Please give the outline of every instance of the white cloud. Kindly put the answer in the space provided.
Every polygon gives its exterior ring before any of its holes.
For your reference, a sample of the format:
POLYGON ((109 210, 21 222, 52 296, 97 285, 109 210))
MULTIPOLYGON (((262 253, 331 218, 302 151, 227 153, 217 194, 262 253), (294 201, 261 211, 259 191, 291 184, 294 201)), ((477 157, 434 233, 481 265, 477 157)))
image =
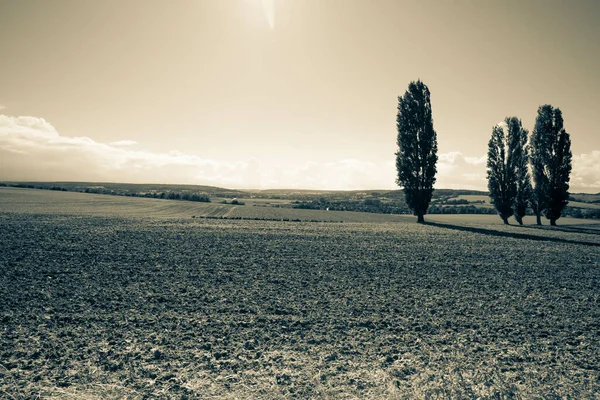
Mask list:
MULTIPOLYGON (((437 180, 436 187, 441 188, 445 188, 487 190, 486 165, 486 156, 476 157, 465 157, 459 152, 450 152, 439 155, 437 180)), ((588 154, 573 155, 573 166, 570 181, 570 192, 600 192, 600 151, 595 150, 588 154)))
MULTIPOLYGON (((0 180, 33 181, 104 181, 150 183, 189 183, 241 188, 288 188, 349 190, 356 189, 394 189, 396 176, 395 160, 372 161, 349 158, 322 162, 308 161, 301 164, 283 164, 264 159, 259 160, 251 158, 233 163, 204 158, 175 150, 157 153, 139 149, 140 145, 130 140, 121 140, 106 144, 97 142, 87 137, 71 137, 61 136, 52 125, 43 119, 32 117, 13 117, 0 114, 0 180)), ((439 154, 436 188, 472 189, 486 190, 486 157, 468 157, 457 151, 439 154)), ((600 150, 574 156, 571 180, 571 191, 600 191, 600 150)))
MULTIPOLYGON (((247 163, 224 163, 178 152, 158 153, 131 149, 132 141, 121 141, 105 144, 97 142, 87 137, 61 137, 54 127, 43 119, 32 117, 13 117, 0 115, 0 178, 7 180, 99 180, 137 182, 161 182, 217 184, 221 182, 234 185, 244 184, 236 178, 241 176, 247 163)), ((253 186, 258 182, 252 181, 247 186, 253 186)))
POLYGON ((376 162, 353 159, 343 159, 334 161, 320 162, 309 162, 287 169, 282 168, 272 169, 264 173, 263 187, 283 187, 295 189, 322 189, 339 190, 380 189, 392 189, 397 188, 394 182, 396 175, 394 162, 376 162))
POLYGON ((436 188, 465 189, 486 190, 487 183, 486 178, 486 157, 471 157, 465 156, 460 152, 454 152, 442 153, 438 155, 438 161, 437 170, 438 168, 436 188))
POLYGON ((600 151, 595 150, 588 154, 573 155, 572 163, 573 167, 570 182, 571 192, 575 192, 579 191, 586 192, 600 192, 600 151))
POLYGON ((230 163, 208 159, 174 150, 167 152, 156 153, 132 148, 137 143, 129 140, 122 140, 106 144, 97 142, 87 137, 71 137, 61 136, 52 125, 43 119, 32 117, 13 117, 0 115, 0 179, 31 181, 42 180, 154 182, 186 183, 248 188, 284 188, 331 189, 394 188, 395 171, 393 160, 381 163, 351 159, 346 159, 324 162, 307 162, 300 165, 276 165, 266 160, 251 159, 230 163))
POLYGON ((109 143, 109 145, 118 147, 121 146, 132 146, 137 144, 137 142, 136 141, 128 140, 120 140, 118 141, 117 141, 109 143))

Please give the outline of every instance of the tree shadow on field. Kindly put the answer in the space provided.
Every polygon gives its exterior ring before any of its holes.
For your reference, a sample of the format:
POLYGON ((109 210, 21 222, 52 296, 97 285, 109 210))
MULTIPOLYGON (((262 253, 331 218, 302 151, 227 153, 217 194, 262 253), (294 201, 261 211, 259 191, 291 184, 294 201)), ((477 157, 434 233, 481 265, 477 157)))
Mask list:
POLYGON ((541 230, 544 231, 559 231, 571 233, 594 235, 600 236, 600 224, 585 224, 587 225, 575 226, 556 226, 552 227, 548 226, 524 226, 524 228, 541 230))
POLYGON ((475 233, 493 236, 508 237, 519 239, 524 239, 538 241, 554 242, 558 243, 573 244, 595 247, 600 247, 600 243, 596 243, 584 241, 571 240, 553 237, 511 232, 505 232, 496 230, 460 225, 436 223, 437 222, 427 222, 424 224, 431 226, 442 228, 475 233))

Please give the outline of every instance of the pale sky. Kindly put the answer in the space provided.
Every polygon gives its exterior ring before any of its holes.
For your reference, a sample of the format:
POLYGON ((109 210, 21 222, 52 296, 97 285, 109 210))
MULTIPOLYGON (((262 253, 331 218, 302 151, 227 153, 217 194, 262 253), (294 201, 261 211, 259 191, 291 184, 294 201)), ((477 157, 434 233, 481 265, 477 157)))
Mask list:
POLYGON ((97 181, 206 184, 235 188, 395 189, 396 97, 403 94, 411 80, 421 79, 429 86, 439 147, 438 188, 486 188, 485 157, 492 127, 508 116, 518 116, 531 132, 539 104, 549 104, 562 109, 567 131, 571 133, 574 161, 571 192, 600 192, 600 137, 597 124, 600 105, 600 1, 374 0, 0 0, 0 180, 97 181))

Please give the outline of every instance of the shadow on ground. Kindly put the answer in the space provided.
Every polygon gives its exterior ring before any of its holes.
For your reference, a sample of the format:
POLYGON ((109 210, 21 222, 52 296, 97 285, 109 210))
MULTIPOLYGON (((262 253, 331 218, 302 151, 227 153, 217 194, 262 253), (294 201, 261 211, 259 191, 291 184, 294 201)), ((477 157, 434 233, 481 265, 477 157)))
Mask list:
MULTIPOLYGON (((600 247, 600 243, 572 240, 554 237, 542 236, 522 233, 510 232, 460 225, 431 222, 425 222, 426 225, 455 230, 460 231, 464 231, 492 236, 509 237, 520 239, 561 243, 570 244, 575 244, 596 247, 600 247)), ((574 233, 579 233, 594 234, 593 232, 587 231, 583 232, 575 228, 567 228, 572 230, 557 229, 553 228, 552 230, 557 230, 574 233)))
POLYGON ((523 227, 525 228, 541 230, 546 231, 559 231, 571 233, 585 234, 592 235, 596 235, 600 236, 600 224, 588 224, 590 225, 567 226, 553 226, 555 227, 547 226, 540 226, 534 225, 523 227))

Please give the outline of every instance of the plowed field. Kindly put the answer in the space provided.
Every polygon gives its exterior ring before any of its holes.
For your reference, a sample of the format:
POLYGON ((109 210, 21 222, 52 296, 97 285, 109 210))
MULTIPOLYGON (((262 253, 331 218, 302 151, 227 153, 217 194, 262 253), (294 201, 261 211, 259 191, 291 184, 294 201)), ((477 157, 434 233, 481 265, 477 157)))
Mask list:
POLYGON ((0 211, 0 397, 7 398, 295 398, 597 398, 600 388, 600 239, 596 230, 583 227, 557 230, 512 227, 474 222, 464 225, 448 220, 425 226, 410 222, 380 223, 327 223, 164 218, 110 213, 99 215, 55 203, 56 213, 0 211))

